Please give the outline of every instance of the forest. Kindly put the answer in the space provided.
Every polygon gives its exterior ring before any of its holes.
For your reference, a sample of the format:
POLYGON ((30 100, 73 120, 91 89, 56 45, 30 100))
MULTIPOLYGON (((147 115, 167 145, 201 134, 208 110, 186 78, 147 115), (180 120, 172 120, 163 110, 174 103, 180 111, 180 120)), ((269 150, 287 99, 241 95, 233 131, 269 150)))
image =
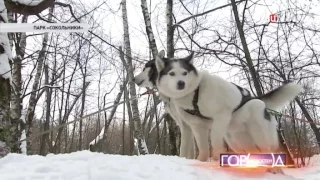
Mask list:
POLYGON ((289 150, 302 166, 308 165, 306 159, 320 152, 320 122, 319 118, 320 98, 319 88, 320 52, 319 0, 301 1, 274 0, 270 1, 258 0, 205 0, 169 0, 165 1, 155 0, 117 0, 113 1, 101 0, 80 1, 70 0, 35 0, 31 2, 20 0, 0 0, 0 23, 89 23, 89 32, 22 32, 8 33, 0 32, 0 155, 4 156, 9 152, 31 155, 41 155, 67 153, 84 150, 110 154, 133 155, 155 154, 179 155, 180 131, 175 121, 165 111, 157 93, 146 93, 147 89, 136 86, 132 78, 141 71, 146 62, 153 59, 163 48, 168 57, 184 56, 191 51, 195 52, 195 63, 198 69, 205 69, 230 81, 248 89, 255 95, 261 95, 287 82, 294 82, 303 85, 303 93, 278 113, 277 120, 289 150), (270 17, 275 14, 279 17, 276 22, 270 21, 270 17))

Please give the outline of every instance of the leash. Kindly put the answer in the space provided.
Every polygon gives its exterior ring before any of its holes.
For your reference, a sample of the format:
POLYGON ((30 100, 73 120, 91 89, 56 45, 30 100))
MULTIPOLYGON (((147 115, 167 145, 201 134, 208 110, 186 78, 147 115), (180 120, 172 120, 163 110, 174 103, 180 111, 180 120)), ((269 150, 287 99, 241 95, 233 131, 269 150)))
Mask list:
MULTIPOLYGON (((139 94, 134 97, 127 100, 123 101, 120 102, 107 107, 102 109, 86 115, 84 116, 68 122, 57 126, 53 128, 46 130, 36 134, 32 139, 34 139, 41 136, 42 135, 49 133, 53 131, 61 128, 73 123, 84 119, 88 117, 99 113, 107 110, 114 107, 130 101, 141 98, 141 96, 148 94, 151 94, 147 92, 149 91, 146 92, 141 94, 139 94)), ((16 142, 19 143, 29 140, 31 138, 26 138, 16 142)))
POLYGON ((320 122, 310 122, 307 120, 301 118, 297 118, 287 115, 271 109, 267 108, 267 111, 271 114, 275 116, 277 116, 281 119, 282 117, 289 118, 293 120, 297 120, 305 123, 312 123, 316 125, 319 125, 320 127, 320 122))

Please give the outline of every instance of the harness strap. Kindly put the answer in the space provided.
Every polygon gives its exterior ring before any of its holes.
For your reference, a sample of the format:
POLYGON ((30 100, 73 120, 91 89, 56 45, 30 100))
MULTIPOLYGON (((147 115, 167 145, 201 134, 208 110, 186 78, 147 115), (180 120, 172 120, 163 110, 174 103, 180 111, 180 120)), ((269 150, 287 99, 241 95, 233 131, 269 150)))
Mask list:
POLYGON ((241 107, 249 101, 254 99, 258 99, 259 98, 247 97, 242 97, 242 99, 240 103, 233 111, 234 112, 241 108, 241 107))
POLYGON ((241 107, 249 101, 253 99, 257 99, 256 97, 252 97, 250 93, 251 92, 249 92, 245 89, 233 83, 232 84, 236 86, 240 92, 242 97, 241 96, 241 100, 240 104, 232 111, 234 112, 241 108, 241 107), (243 93, 245 92, 248 92, 248 94, 243 93))
POLYGON ((202 115, 197 104, 198 103, 199 91, 199 85, 196 90, 195 91, 195 92, 192 102, 194 108, 193 110, 185 109, 184 110, 188 113, 192 115, 194 115, 204 119, 211 120, 213 119, 202 115))

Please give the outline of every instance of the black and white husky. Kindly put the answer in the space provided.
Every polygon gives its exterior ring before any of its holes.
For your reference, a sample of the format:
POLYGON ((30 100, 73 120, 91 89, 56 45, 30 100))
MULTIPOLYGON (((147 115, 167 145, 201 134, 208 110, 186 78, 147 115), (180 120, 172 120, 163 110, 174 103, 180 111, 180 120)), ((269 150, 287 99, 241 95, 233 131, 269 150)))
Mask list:
POLYGON ((199 148, 199 160, 205 161, 209 157, 208 133, 207 129, 211 129, 211 133, 210 137, 212 142, 214 159, 218 159, 220 153, 223 152, 223 139, 225 139, 230 148, 236 152, 273 152, 277 151, 279 142, 277 132, 277 124, 275 119, 272 114, 269 114, 266 108, 277 110, 287 103, 294 99, 302 89, 302 86, 292 83, 286 84, 260 97, 256 98, 251 97, 248 91, 215 75, 211 75, 205 71, 199 71, 192 65, 193 54, 185 58, 177 59, 170 59, 164 58, 164 51, 161 51, 154 61, 147 63, 144 70, 139 75, 135 77, 135 82, 142 87, 151 87, 155 85, 164 98, 168 100, 170 106, 169 110, 174 110, 175 117, 180 121, 182 132, 184 132, 184 125, 190 127, 185 134, 185 140, 183 133, 181 141, 181 152, 180 156, 183 156, 183 148, 190 149, 188 143, 193 142, 191 139, 186 139, 194 136, 199 148), (190 136, 188 130, 192 131, 190 136))
MULTIPOLYGON (((196 155, 195 150, 194 137, 191 129, 189 125, 188 125, 183 121, 179 115, 178 111, 175 108, 174 104, 173 104, 168 100, 170 99, 166 97, 160 93, 159 95, 161 100, 163 101, 165 105, 164 107, 166 112, 170 114, 170 115, 175 121, 179 127, 181 131, 181 141, 180 152, 179 156, 184 157, 190 159, 194 159, 196 155)), ((158 77, 158 74, 155 63, 155 60, 151 60, 144 65, 143 71, 136 76, 134 78, 134 82, 140 87, 152 88, 156 87, 156 81, 158 77)))

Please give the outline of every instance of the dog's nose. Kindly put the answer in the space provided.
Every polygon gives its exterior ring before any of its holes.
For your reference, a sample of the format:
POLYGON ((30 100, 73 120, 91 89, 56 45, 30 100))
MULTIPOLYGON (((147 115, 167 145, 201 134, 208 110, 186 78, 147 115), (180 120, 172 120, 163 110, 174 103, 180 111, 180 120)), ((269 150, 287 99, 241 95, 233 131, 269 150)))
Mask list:
POLYGON ((177 85, 177 89, 180 90, 184 89, 185 85, 185 82, 182 81, 178 81, 177 85))
POLYGON ((135 78, 133 78, 132 81, 135 82, 135 78))

